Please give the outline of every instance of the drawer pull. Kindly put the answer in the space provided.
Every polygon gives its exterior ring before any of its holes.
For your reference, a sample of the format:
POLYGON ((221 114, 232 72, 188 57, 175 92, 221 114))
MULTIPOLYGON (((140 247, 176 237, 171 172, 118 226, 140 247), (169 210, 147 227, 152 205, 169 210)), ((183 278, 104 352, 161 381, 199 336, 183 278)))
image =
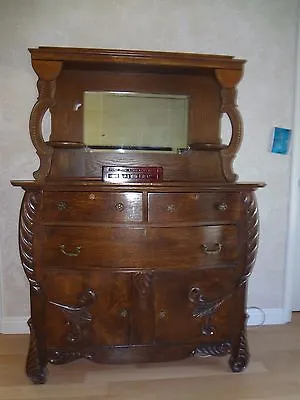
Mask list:
POLYGON ((116 203, 115 205, 115 209, 120 212, 124 211, 125 207, 123 203, 116 203))
POLYGON ((161 319, 162 320, 167 318, 167 311, 165 310, 160 310, 159 315, 159 319, 161 319))
POLYGON ((57 204, 57 206, 58 210, 62 211, 66 209, 67 209, 68 205, 67 204, 65 201, 59 201, 57 204))
POLYGON ((125 318, 127 318, 128 314, 128 310, 127 309, 124 309, 120 310, 120 314, 119 312, 120 317, 125 318))
POLYGON ((81 246, 77 246, 74 250, 73 252, 69 252, 65 251, 65 245, 59 245, 59 247, 61 251, 61 253, 65 255, 70 257, 74 257, 79 256, 81 250, 81 246))
POLYGON ((91 200, 95 200, 96 198, 96 197, 95 193, 90 193, 89 196, 90 201, 91 200))
POLYGON ((228 207, 227 203, 223 202, 219 203, 218 202, 215 206, 215 208, 219 211, 226 211, 228 207))
POLYGON ((172 213, 176 211, 176 208, 174 204, 169 205, 167 207, 167 211, 172 213))
POLYGON ((222 244, 220 243, 215 243, 211 245, 202 244, 201 247, 201 249, 204 253, 209 254, 217 254, 221 252, 222 248, 222 244))

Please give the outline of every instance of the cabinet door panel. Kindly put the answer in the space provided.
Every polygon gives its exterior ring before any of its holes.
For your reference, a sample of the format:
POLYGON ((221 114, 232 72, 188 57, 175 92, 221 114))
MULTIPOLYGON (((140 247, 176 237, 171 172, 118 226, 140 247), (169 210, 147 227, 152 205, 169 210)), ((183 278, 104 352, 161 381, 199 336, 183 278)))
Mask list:
POLYGON ((54 270, 45 274, 45 289, 48 300, 46 313, 47 329, 47 345, 51 347, 56 346, 95 344, 102 345, 118 345, 127 344, 129 339, 129 321, 131 309, 131 300, 130 296, 131 278, 129 274, 123 273, 104 272, 100 275, 87 271, 83 273, 73 273, 68 271, 58 272, 54 270))
POLYGON ((162 343, 182 343, 206 341, 225 340, 230 337, 230 322, 232 310, 232 300, 229 298, 219 304, 217 300, 231 293, 233 290, 235 279, 234 269, 230 268, 214 270, 207 270, 183 272, 157 272, 154 279, 155 301, 155 341, 162 343), (203 315, 196 317, 192 315, 196 312, 198 304, 203 315), (215 304, 215 308, 211 307, 215 304), (211 313, 208 311, 212 309, 211 313))

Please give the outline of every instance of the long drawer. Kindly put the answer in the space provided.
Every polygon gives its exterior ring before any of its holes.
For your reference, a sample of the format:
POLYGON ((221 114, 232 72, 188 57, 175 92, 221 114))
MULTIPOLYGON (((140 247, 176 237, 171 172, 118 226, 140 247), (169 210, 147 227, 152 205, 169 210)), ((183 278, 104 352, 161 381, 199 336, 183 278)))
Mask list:
POLYGON ((238 236, 238 229, 233 225, 225 225, 223 226, 184 227, 141 227, 123 228, 111 227, 95 228, 83 227, 79 228, 69 227, 45 227, 43 232, 40 236, 42 241, 41 245, 43 250, 41 255, 43 266, 56 266, 81 267, 90 266, 124 268, 187 268, 232 263, 237 261, 239 255, 238 236))
POLYGON ((138 192, 124 192, 120 193, 116 192, 45 192, 44 197, 42 214, 45 222, 68 222, 72 221, 81 222, 113 222, 117 223, 128 222, 139 222, 143 220, 142 203, 142 193, 138 192))
POLYGON ((240 217, 240 193, 218 193, 220 192, 212 193, 149 193, 148 198, 148 218, 149 222, 157 223, 162 222, 189 222, 200 221, 204 222, 223 221, 237 221, 240 217))

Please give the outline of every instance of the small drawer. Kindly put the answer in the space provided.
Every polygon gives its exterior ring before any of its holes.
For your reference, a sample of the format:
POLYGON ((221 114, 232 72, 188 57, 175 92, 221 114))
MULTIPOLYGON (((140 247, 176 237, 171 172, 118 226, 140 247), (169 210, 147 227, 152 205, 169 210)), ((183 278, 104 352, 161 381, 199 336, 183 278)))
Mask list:
POLYGON ((80 222, 113 222, 117 223, 128 222, 139 222, 143 220, 142 203, 142 193, 132 192, 115 193, 109 192, 45 192, 43 206, 43 217, 45 222, 67 221, 80 222))
POLYGON ((164 222, 212 222, 235 221, 240 218, 240 193, 215 193, 149 193, 148 198, 148 218, 149 222, 157 223, 164 222))

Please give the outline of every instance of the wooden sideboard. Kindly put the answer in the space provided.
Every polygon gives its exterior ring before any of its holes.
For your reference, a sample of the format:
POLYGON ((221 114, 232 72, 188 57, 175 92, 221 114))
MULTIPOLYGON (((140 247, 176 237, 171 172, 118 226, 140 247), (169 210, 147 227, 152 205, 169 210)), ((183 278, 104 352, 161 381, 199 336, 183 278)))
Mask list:
POLYGON ((38 75, 39 98, 33 109, 30 122, 30 133, 41 163, 33 181, 12 181, 13 185, 22 187, 25 191, 20 213, 19 240, 21 261, 30 285, 31 313, 30 326, 30 345, 25 371, 34 383, 45 383, 47 363, 62 364, 81 358, 104 363, 129 363, 176 360, 197 354, 215 356, 230 355, 229 362, 232 371, 239 372, 245 368, 249 359, 246 330, 246 303, 247 281, 254 265, 258 243, 258 213, 254 192, 262 183, 237 183, 232 164, 242 136, 242 126, 235 100, 235 87, 241 76, 244 62, 231 57, 189 54, 66 48, 31 48, 33 66, 38 75), (76 105, 82 106, 83 94, 86 90, 122 91, 187 94, 189 101, 187 144, 185 149, 171 153, 124 150, 120 151, 92 149, 84 144, 82 114, 75 113, 76 105), (157 181, 143 182, 143 178, 134 182, 105 183, 102 173, 104 166, 157 166, 163 171, 163 177, 157 181), (227 112, 232 126, 232 137, 229 145, 222 144, 220 133, 220 117, 227 112), (52 114, 51 135, 48 143, 43 139, 42 120, 47 110, 52 114))

